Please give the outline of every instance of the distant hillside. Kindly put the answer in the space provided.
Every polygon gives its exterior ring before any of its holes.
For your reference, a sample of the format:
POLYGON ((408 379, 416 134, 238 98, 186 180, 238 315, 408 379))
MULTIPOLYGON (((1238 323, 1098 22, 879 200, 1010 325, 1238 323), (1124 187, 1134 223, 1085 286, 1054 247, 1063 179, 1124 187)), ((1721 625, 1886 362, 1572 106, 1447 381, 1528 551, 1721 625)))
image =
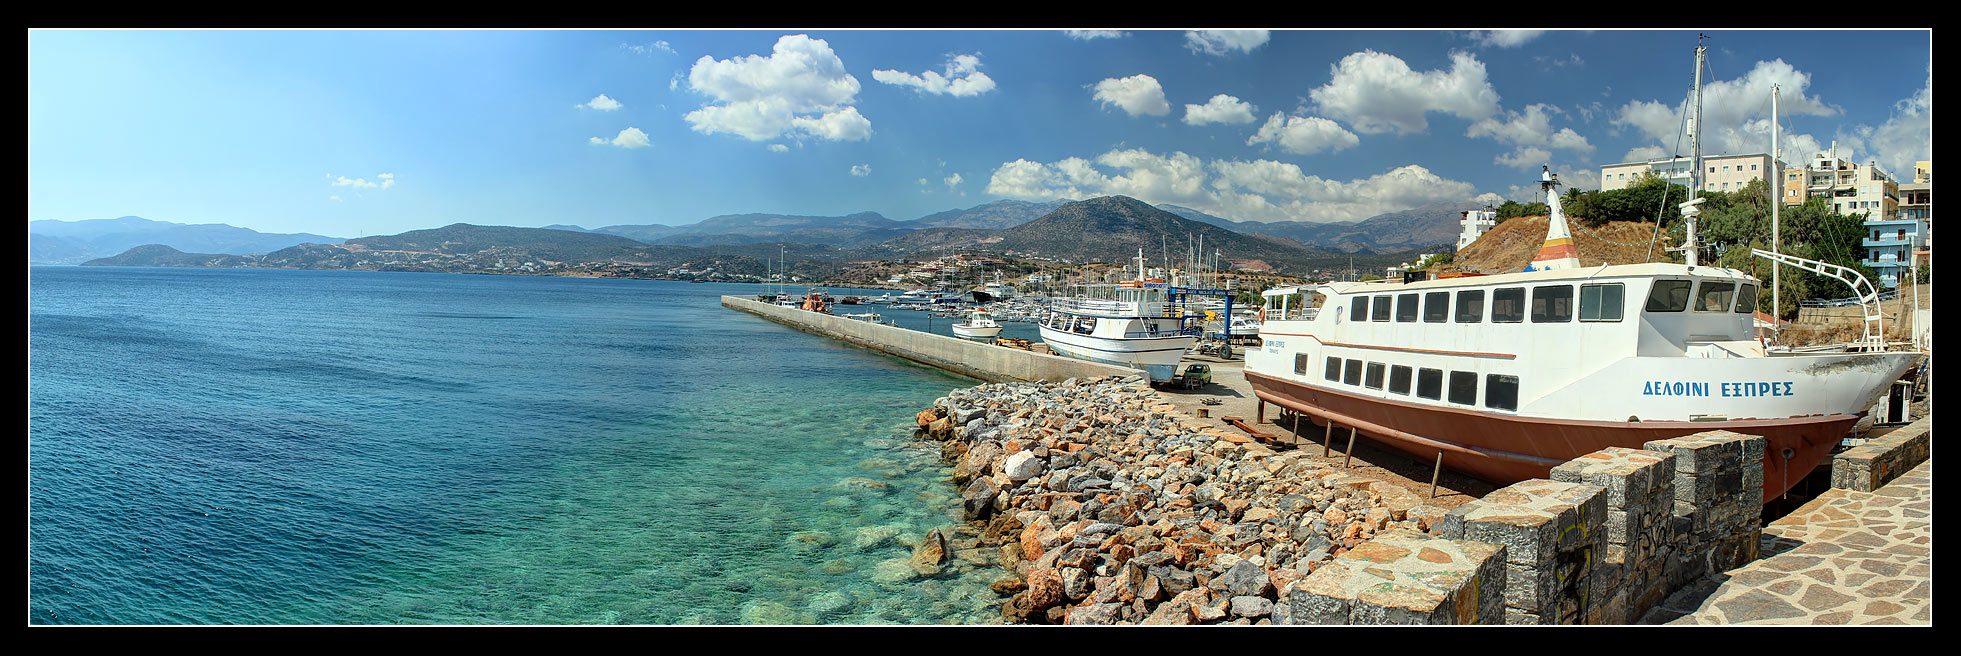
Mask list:
POLYGON ((1210 224, 1244 234, 1284 238, 1308 246, 1350 253, 1387 253, 1413 250, 1453 242, 1460 229, 1461 211, 1483 206, 1467 201, 1463 202, 1431 204, 1401 211, 1381 214, 1361 221, 1320 222, 1298 221, 1235 221, 1189 208, 1166 204, 1157 207, 1185 218, 1210 224))
POLYGON ((1187 219, 1129 197, 1113 196, 1067 203, 1035 221, 1001 230, 942 228, 925 229, 886 241, 881 246, 905 251, 924 252, 972 249, 1021 255, 1034 255, 1077 262, 1127 262, 1143 250, 1148 261, 1161 261, 1165 244, 1181 255, 1189 241, 1203 236, 1206 251, 1219 250, 1230 260, 1258 260, 1278 269, 1302 270, 1308 260, 1328 255, 1327 251, 1290 245, 1244 235, 1219 227, 1187 219))
POLYGON ((790 242, 812 244, 828 244, 849 247, 873 244, 903 233, 908 227, 874 212, 861 212, 843 216, 812 216, 757 213, 716 216, 693 224, 678 226, 648 225, 620 225, 598 228, 590 232, 618 235, 648 244, 701 246, 775 242, 790 242))
POLYGON ((485 226, 458 223, 440 228, 410 231, 396 235, 365 237, 348 240, 341 245, 351 252, 380 251, 405 251, 447 254, 470 254, 496 249, 517 251, 549 261, 590 261, 629 257, 643 253, 646 245, 628 238, 612 235, 537 228, 485 226))
POLYGON ((273 234, 222 224, 185 224, 150 220, 132 216, 77 221, 43 220, 29 221, 29 264, 73 264, 119 254, 137 246, 154 244, 167 246, 184 252, 242 255, 268 252, 301 243, 340 243, 343 239, 305 233, 273 234))
MULTIPOLYGON (((1452 262, 1435 268, 1436 273, 1464 272, 1493 274, 1522 271, 1543 245, 1547 234, 1548 218, 1542 215, 1514 218, 1500 223, 1470 245, 1457 252, 1452 262)), ((1646 222, 1611 222, 1596 228, 1581 229, 1577 220, 1568 220, 1580 262, 1586 266, 1629 264, 1646 262, 1649 254, 1648 242, 1653 236, 1654 224, 1646 222)))
POLYGON ((135 247, 115 256, 90 260, 80 263, 85 266, 158 266, 181 267, 232 267, 243 266, 250 262, 251 258, 237 255, 186 253, 166 245, 150 244, 135 247))
POLYGON ((1074 200, 1058 200, 1042 203, 1014 200, 1000 200, 964 209, 948 210, 901 223, 906 228, 930 228, 934 227, 984 229, 1001 229, 1017 226, 1039 218, 1074 200))

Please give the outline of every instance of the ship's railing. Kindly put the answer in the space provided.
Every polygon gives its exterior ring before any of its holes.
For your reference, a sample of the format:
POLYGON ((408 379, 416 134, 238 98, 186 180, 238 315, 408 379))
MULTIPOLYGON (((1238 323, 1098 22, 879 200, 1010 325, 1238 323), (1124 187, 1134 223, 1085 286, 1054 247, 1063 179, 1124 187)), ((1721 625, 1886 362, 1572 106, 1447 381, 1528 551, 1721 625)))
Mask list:
POLYGON ((1268 321, 1313 321, 1318 314, 1320 307, 1296 308, 1291 307, 1284 311, 1277 308, 1269 308, 1264 311, 1264 318, 1268 321))
POLYGON ((1858 296, 1858 303, 1861 307, 1864 321, 1864 335, 1859 343, 1862 348, 1884 350, 1885 346, 1882 340, 1882 317, 1877 293, 1872 284, 1862 275, 1850 268, 1814 260, 1756 249, 1751 249, 1754 256, 1770 260, 1841 280, 1849 285, 1858 296))

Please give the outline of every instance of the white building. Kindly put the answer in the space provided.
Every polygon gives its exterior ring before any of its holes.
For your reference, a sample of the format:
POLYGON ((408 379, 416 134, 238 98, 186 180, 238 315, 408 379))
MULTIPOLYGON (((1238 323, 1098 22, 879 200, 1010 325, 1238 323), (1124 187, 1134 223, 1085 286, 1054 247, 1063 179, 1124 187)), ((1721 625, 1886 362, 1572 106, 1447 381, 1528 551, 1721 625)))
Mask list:
POLYGON ((1496 225, 1495 210, 1488 208, 1483 210, 1470 210, 1462 212, 1462 217, 1459 222, 1462 228, 1457 244, 1457 249, 1461 251, 1496 225))
MULTIPOLYGON (((1753 179, 1768 179, 1772 159, 1766 154, 1737 155, 1704 157, 1703 190, 1709 191, 1730 192, 1743 188, 1753 179)), ((1670 183, 1688 186, 1691 159, 1683 157, 1604 165, 1601 170, 1601 191, 1626 189, 1647 172, 1652 172, 1670 183)))

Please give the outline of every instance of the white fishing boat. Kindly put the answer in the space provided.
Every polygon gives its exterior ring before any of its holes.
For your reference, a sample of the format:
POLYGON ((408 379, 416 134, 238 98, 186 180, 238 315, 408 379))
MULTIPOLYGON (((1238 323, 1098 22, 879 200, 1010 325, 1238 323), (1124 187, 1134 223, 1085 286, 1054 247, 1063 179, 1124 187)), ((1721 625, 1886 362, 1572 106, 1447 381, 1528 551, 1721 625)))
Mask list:
MULTIPOLYGON (((1525 272, 1417 281, 1345 282, 1267 290, 1261 349, 1247 351, 1244 373, 1258 399, 1349 428, 1426 461, 1441 457, 1443 465, 1500 484, 1548 476, 1551 466, 1606 447, 1639 448, 1648 441, 1719 429, 1763 437, 1769 442, 1762 460, 1765 501, 1780 495, 1816 468, 1881 395, 1922 357, 1916 352, 1889 352, 1872 332, 1859 352, 1770 355, 1753 327, 1760 281, 1743 271, 1698 264, 1695 237, 1696 200, 1682 205, 1688 233, 1683 263, 1582 266, 1567 228, 1554 178, 1548 170, 1541 181, 1549 211, 1548 238, 1525 272)), ((1822 263, 1756 251, 1788 265, 1816 266, 1822 263)))
POLYGON ((1172 299, 1169 286, 1162 282, 1142 278, 1143 264, 1139 254, 1139 279, 1118 283, 1111 298, 1066 298, 1054 300, 1046 317, 1039 326, 1041 337, 1051 351, 1061 355, 1145 370, 1153 383, 1172 380, 1183 353, 1197 340, 1197 322, 1203 314, 1194 314, 1172 299))
POLYGON ((1000 334, 1002 327, 992 319, 991 314, 985 309, 976 309, 971 314, 969 320, 963 323, 956 323, 951 326, 952 330, 955 334, 963 337, 984 338, 994 338, 1000 334))

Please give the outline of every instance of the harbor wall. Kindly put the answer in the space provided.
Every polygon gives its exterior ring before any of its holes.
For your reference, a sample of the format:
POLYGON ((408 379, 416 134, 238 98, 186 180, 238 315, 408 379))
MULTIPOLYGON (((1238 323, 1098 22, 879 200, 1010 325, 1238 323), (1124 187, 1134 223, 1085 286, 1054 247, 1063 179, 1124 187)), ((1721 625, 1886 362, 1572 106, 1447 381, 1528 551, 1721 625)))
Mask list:
POLYGON ((1832 462, 1832 487, 1871 493, 1927 460, 1931 452, 1931 417, 1925 417, 1904 427, 1899 428, 1881 437, 1839 453, 1832 462))
POLYGON ((1030 382, 1042 380, 1059 381, 1074 377, 1125 376, 1143 373, 1139 370, 1057 356, 1001 347, 989 344, 774 305, 736 296, 721 296, 722 305, 796 328, 958 374, 991 382, 1030 382))

